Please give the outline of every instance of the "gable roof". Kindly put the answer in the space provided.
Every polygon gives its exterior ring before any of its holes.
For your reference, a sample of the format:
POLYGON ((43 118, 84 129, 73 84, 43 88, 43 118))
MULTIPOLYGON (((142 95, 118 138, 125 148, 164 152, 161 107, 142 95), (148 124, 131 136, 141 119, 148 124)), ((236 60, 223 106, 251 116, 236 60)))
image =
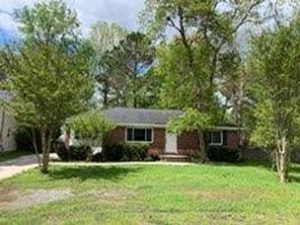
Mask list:
POLYGON ((119 107, 115 108, 112 108, 104 111, 106 117, 114 122, 119 125, 144 125, 165 126, 170 120, 183 114, 183 112, 179 110, 158 110, 152 109, 130 108, 124 108, 119 107))
MULTIPOLYGON (((184 112, 179 110, 159 110, 153 109, 131 108, 127 108, 118 107, 105 110, 104 113, 107 118, 115 123, 119 126, 131 126, 150 127, 165 128, 167 124, 171 119, 175 118, 184 114, 184 112)), ((234 125, 224 124, 225 125, 215 126, 207 129, 226 130, 237 130, 242 129, 234 125)))

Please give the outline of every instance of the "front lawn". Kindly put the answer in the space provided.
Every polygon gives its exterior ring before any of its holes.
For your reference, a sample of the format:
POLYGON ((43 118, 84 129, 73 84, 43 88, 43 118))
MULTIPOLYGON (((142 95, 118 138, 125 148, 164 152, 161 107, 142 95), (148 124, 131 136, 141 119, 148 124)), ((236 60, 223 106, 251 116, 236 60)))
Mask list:
POLYGON ((295 166, 293 170, 294 182, 286 185, 279 184, 276 174, 263 166, 241 165, 194 165, 186 166, 141 165, 135 166, 102 167, 98 166, 52 166, 49 175, 41 175, 38 170, 33 170, 7 180, 0 182, 0 220, 0 224, 100 224, 208 224, 300 224, 300 185, 297 181, 300 167, 295 166))
POLYGON ((0 162, 6 161, 9 160, 15 159, 19 157, 28 155, 33 154, 31 151, 25 151, 18 150, 14 151, 10 151, 0 152, 0 162))

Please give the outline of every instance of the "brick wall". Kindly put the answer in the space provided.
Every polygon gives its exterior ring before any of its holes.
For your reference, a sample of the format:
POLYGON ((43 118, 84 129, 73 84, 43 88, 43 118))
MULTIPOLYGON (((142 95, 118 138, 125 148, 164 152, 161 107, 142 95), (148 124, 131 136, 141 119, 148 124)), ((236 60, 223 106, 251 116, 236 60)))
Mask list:
MULTIPOLYGON (((188 132, 178 135, 177 142, 178 154, 187 154, 189 155, 199 150, 197 132, 188 132)), ((165 135, 165 128, 154 128, 154 139, 151 145, 150 143, 149 154, 161 154, 164 152, 166 140, 165 135)), ((105 145, 124 144, 125 142, 125 133, 126 127, 118 127, 109 133, 105 139, 105 145)), ((234 148, 238 148, 238 136, 237 132, 233 131, 227 131, 226 138, 226 142, 227 146, 234 148)))
POLYGON ((165 138, 165 129, 163 128, 154 128, 153 131, 154 137, 152 145, 151 143, 150 145, 148 153, 151 154, 156 154, 158 155, 163 153, 165 148, 166 139, 165 138))
POLYGON ((186 132, 178 136, 177 141, 178 153, 181 154, 185 155, 190 155, 199 150, 198 139, 198 137, 197 132, 186 132))
MULTIPOLYGON (((150 144, 149 150, 149 154, 162 154, 164 150, 165 146, 165 129, 161 128, 155 128, 154 127, 153 132, 154 130, 153 143, 150 144)), ((124 127, 117 127, 117 128, 109 133, 106 137, 104 142, 106 146, 107 145, 125 144, 125 140, 126 128, 124 127)))
POLYGON ((104 141, 104 144, 109 146, 111 145, 124 144, 125 142, 125 128, 123 127, 117 127, 117 128, 107 134, 107 135, 104 141))
POLYGON ((238 135, 237 131, 226 131, 227 140, 226 142, 227 146, 234 149, 234 148, 238 148, 239 145, 238 141, 239 143, 238 135))

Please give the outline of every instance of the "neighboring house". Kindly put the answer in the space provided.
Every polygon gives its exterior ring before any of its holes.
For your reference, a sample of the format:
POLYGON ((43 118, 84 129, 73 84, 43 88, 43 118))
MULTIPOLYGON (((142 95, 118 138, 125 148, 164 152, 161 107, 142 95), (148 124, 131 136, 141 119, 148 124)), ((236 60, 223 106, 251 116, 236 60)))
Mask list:
MULTIPOLYGON (((16 128, 16 122, 12 116, 10 116, 5 108, 4 104, 0 101, 0 151, 7 151, 14 150, 16 149, 16 145, 14 133, 16 128)), ((0 97, 1 101, 4 100, 8 100, 12 97, 5 91, 0 91, 0 97)))
MULTIPOLYGON (((145 143, 149 144, 149 154, 166 155, 177 155, 188 156, 199 150, 199 142, 197 132, 186 132, 180 135, 172 134, 167 132, 167 124, 170 120, 183 114, 183 111, 173 110, 159 110, 145 109, 123 108, 113 108, 105 111, 106 117, 116 123, 117 128, 110 133, 105 140, 105 144, 109 145, 129 143, 145 143)), ((219 126, 207 130, 205 134, 207 144, 211 146, 226 146, 232 148, 238 148, 238 128, 233 126, 219 126)))

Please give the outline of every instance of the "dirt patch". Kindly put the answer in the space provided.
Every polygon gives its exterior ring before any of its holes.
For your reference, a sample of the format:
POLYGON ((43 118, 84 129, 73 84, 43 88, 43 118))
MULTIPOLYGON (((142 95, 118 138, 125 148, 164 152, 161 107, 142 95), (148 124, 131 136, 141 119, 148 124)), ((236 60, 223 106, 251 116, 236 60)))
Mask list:
POLYGON ((108 190, 104 189, 106 190, 97 190, 84 193, 89 196, 91 198, 102 203, 118 204, 119 205, 125 202, 127 199, 132 197, 134 193, 134 192, 124 189, 116 189, 108 190))
POLYGON ((196 190, 190 190, 189 192, 188 190, 188 195, 190 195, 194 197, 200 197, 208 200, 227 201, 239 200, 248 198, 249 196, 247 193, 241 190, 210 190, 206 191, 196 190))
POLYGON ((52 189, 48 190, 44 189, 40 189, 36 190, 31 190, 27 192, 25 192, 21 194, 16 190, 6 190, 7 195, 3 199, 5 200, 1 201, 0 199, 0 210, 10 210, 21 209, 38 205, 52 202, 65 199, 73 196, 70 190, 68 189, 52 189))
POLYGON ((12 186, 5 186, 4 188, 0 189, 0 209, 2 205, 7 205, 14 201, 17 197, 18 193, 18 189, 16 187, 12 186))

